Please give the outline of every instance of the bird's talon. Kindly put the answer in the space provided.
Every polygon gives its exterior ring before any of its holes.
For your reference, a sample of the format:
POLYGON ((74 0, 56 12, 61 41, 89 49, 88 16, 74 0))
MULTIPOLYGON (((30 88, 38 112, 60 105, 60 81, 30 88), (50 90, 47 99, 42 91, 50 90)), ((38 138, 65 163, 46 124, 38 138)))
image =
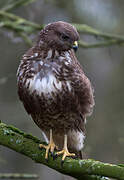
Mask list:
POLYGON ((67 156, 72 157, 76 155, 73 153, 69 153, 67 146, 67 135, 65 133, 64 141, 64 145, 63 150, 60 151, 56 153, 57 156, 62 154, 63 155, 62 158, 62 163, 63 163, 66 157, 67 156))
POLYGON ((62 159, 63 163, 65 159, 67 157, 73 157, 74 156, 75 158, 75 154, 73 153, 69 153, 68 149, 64 148, 66 149, 63 149, 63 150, 56 153, 57 156, 63 154, 62 159))
POLYGON ((39 144, 39 147, 40 149, 45 148, 46 150, 47 146, 48 145, 40 144, 39 144))
POLYGON ((53 156, 53 160, 55 160, 58 156, 55 154, 53 156))
POLYGON ((52 130, 50 130, 50 141, 48 145, 39 144, 39 148, 42 149, 43 147, 46 151, 45 156, 45 158, 48 163, 49 152, 50 152, 52 157, 54 156, 54 151, 56 147, 57 149, 57 147, 54 142, 52 136, 52 130))
POLYGON ((58 150, 58 146, 55 146, 55 150, 58 150))
POLYGON ((54 155, 53 151, 52 153, 51 151, 51 157, 55 156, 54 155))

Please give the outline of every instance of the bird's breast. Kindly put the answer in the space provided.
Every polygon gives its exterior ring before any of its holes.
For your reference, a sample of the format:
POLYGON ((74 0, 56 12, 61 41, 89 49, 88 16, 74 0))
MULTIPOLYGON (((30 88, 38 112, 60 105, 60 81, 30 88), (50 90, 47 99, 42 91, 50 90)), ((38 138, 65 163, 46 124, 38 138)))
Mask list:
POLYGON ((42 93, 47 95, 48 94, 54 93, 58 91, 62 91, 62 82, 57 79, 52 73, 48 73, 48 74, 42 77, 40 77, 40 72, 36 74, 35 74, 33 78, 29 79, 28 78, 26 82, 26 86, 27 86, 29 91, 31 92, 29 93, 33 93, 34 91, 39 95, 43 94, 42 93))

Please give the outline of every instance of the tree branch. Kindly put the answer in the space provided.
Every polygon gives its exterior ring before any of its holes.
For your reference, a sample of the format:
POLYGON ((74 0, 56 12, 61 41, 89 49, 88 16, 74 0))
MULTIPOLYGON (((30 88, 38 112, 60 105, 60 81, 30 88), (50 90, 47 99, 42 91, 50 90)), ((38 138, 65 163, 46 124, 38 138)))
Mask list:
POLYGON ((124 43, 124 41, 122 40, 115 39, 111 39, 109 40, 108 40, 96 43, 87 43, 83 41, 80 41, 79 43, 80 47, 85 48, 95 48, 106 47, 114 45, 123 45, 124 43))
POLYGON ((18 0, 12 0, 14 1, 2 8, 3 11, 9 11, 24 5, 26 5, 35 1, 37 0, 20 0, 16 1, 18 0))
POLYGON ((44 156, 45 158, 45 150, 40 150, 39 147, 40 140, 30 134, 27 134, 12 126, 7 125, 3 123, 0 123, 0 144, 7 147, 28 157, 35 161, 37 163, 41 163, 64 174, 69 175, 78 179, 92 180, 101 179, 101 176, 111 177, 112 178, 116 178, 120 180, 124 180, 124 167, 119 166, 106 163, 104 163, 90 159, 84 160, 77 160, 69 158, 66 158, 66 159, 62 168, 61 163, 61 157, 59 157, 54 160, 50 156, 49 158, 49 162, 46 162, 44 156))
MULTIPOLYGON (((32 44, 28 37, 31 34, 41 30, 44 26, 45 25, 40 25, 29 21, 22 18, 11 13, 5 12, 7 11, 0 10, 0 27, 3 27, 16 33, 23 38, 24 41, 30 46, 32 46, 32 44)), ((77 29, 79 33, 87 34, 101 38, 103 38, 102 41, 101 41, 97 43, 88 43, 84 41, 80 40, 79 43, 80 47, 85 48, 92 48, 105 47, 113 45, 123 45, 124 43, 124 36, 122 36, 114 34, 104 33, 84 24, 73 24, 77 29)))
POLYGON ((86 34, 84 33, 88 34, 100 37, 107 39, 113 39, 124 40, 124 36, 122 36, 115 34, 105 33, 100 31, 85 24, 73 24, 78 30, 81 34, 82 33, 86 34))

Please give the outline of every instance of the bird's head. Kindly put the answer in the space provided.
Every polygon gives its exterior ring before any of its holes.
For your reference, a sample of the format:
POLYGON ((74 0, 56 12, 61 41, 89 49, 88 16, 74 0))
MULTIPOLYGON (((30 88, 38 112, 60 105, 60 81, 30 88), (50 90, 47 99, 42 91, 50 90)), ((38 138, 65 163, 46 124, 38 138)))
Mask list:
POLYGON ((76 51, 78 47, 78 43, 77 42, 79 39, 79 35, 75 27, 68 23, 60 21, 59 21, 47 25, 40 33, 39 40, 39 45, 45 45, 49 48, 54 49, 61 51, 66 51, 73 48, 76 51))

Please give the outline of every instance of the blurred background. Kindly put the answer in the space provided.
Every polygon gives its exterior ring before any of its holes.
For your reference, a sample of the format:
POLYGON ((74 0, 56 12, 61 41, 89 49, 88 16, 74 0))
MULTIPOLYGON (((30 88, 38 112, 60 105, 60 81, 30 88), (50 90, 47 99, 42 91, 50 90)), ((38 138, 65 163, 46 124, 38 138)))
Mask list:
MULTIPOLYGON (((87 49, 79 48, 77 55, 78 59, 81 63, 86 74, 90 78, 95 90, 95 108, 92 116, 87 119, 87 134, 84 151, 89 156, 87 157, 105 162, 116 163, 124 163, 124 47, 120 46, 113 46, 109 47, 87 49)), ((60 0, 62 1, 54 0, 38 0, 28 6, 24 6, 14 10, 11 12, 31 21, 41 24, 46 24, 50 22, 61 20, 73 23, 87 24, 104 32, 114 33, 124 35, 124 0, 108 0, 110 1, 102 0, 60 0)), ((29 47, 18 37, 14 37, 13 33, 4 29, 0 29, 0 119, 4 122, 15 126, 28 133, 31 133, 39 138, 42 138, 40 129, 38 128, 27 114, 19 100, 17 93, 16 77, 16 73, 21 57, 29 47)), ((50 178, 52 180, 62 180, 63 176, 43 165, 34 163, 33 161, 24 156, 2 146, 0 148, 0 172, 3 173, 37 173, 40 177, 40 179, 46 180, 50 178)), ((81 38, 91 43, 97 40, 96 37, 86 36, 82 35, 81 38)), ((0 8, 8 1, 4 0, 0 0, 0 8)))

